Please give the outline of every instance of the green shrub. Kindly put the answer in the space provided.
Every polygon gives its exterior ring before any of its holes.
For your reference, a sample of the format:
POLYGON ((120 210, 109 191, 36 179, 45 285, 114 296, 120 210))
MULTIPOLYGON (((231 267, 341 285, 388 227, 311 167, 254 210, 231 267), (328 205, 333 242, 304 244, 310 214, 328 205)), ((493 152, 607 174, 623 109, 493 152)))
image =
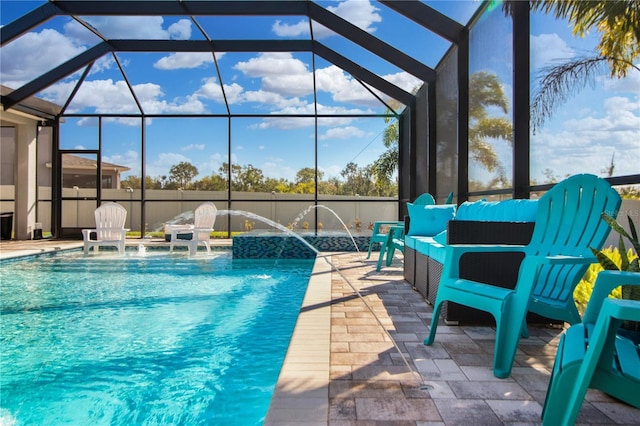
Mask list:
MULTIPOLYGON (((604 269, 598 262, 590 265, 582 279, 574 290, 574 299, 580 313, 582 314, 590 297, 597 275, 604 269)), ((610 259, 610 260, 620 268, 622 264, 622 258, 618 249, 610 247, 600 251, 610 259)), ((622 292, 621 287, 616 287, 609 296, 617 299, 622 298, 622 292)), ((627 253, 627 259, 632 260, 637 257, 631 248, 627 253)))

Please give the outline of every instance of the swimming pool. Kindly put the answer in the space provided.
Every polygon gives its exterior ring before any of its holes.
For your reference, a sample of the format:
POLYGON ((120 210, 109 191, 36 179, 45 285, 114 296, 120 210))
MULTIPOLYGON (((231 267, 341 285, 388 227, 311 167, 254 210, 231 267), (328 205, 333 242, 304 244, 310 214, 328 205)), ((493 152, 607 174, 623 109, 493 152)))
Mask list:
POLYGON ((76 252, 1 263, 0 274, 2 356, 0 360, 0 422, 24 424, 260 424, 266 414, 311 272, 314 260, 246 261, 233 260, 227 250, 213 256, 192 258, 150 253, 141 258, 128 253, 126 259, 108 255, 86 256, 76 252))

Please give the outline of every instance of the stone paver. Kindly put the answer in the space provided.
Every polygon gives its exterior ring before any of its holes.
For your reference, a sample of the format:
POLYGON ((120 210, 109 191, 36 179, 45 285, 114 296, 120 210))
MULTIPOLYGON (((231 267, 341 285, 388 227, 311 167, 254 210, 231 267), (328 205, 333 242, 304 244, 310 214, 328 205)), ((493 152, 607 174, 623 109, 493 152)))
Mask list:
MULTIPOLYGON (((332 261, 349 283, 342 278, 332 277, 331 354, 328 424, 332 426, 385 424, 418 426, 476 424, 487 425, 540 424, 540 415, 557 347, 558 337, 562 331, 559 327, 530 327, 530 338, 521 340, 511 378, 495 379, 492 370, 495 328, 483 326, 449 326, 441 322, 433 346, 423 346, 433 310, 403 279, 401 259, 376 274, 374 261, 365 261, 356 254, 332 255, 332 261), (355 290, 361 294, 363 300, 358 297, 355 290)), ((640 424, 640 411, 620 403, 597 391, 589 391, 579 422, 606 424, 640 424)))

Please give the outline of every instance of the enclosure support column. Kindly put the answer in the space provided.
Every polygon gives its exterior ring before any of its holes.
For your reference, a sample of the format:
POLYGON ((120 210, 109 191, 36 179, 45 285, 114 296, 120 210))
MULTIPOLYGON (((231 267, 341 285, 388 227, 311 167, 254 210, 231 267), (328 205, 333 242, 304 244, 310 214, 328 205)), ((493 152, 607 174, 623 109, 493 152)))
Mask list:
POLYGON ((37 144, 37 123, 30 120, 22 124, 16 125, 16 160, 15 181, 15 213, 14 222, 15 238, 18 240, 26 240, 31 239, 36 220, 37 192, 36 172, 37 166, 36 150, 37 144))

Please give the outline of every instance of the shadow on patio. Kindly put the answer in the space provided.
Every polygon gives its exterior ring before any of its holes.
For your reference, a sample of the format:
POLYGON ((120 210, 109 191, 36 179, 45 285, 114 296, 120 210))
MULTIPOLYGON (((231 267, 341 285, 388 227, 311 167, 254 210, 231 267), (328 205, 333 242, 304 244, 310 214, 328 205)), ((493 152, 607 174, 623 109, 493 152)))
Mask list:
MULTIPOLYGON (((335 273, 332 282, 331 338, 329 400, 329 423, 334 425, 382 422, 397 424, 510 424, 517 423, 538 424, 561 331, 559 327, 531 326, 529 339, 521 339, 512 374, 508 379, 497 379, 491 374, 495 334, 493 327, 479 326, 439 326, 434 346, 424 346, 422 342, 426 335, 433 308, 402 278, 402 263, 397 259, 391 266, 376 273, 374 260, 363 263, 357 254, 334 256, 333 262, 364 297, 377 316, 378 321, 345 281, 335 273), (377 321, 387 329, 402 352, 401 356, 377 321), (403 355, 413 371, 408 370, 403 355)), ((577 422, 587 424, 637 424, 640 420, 640 411, 617 401, 600 392, 589 390, 577 422)))

